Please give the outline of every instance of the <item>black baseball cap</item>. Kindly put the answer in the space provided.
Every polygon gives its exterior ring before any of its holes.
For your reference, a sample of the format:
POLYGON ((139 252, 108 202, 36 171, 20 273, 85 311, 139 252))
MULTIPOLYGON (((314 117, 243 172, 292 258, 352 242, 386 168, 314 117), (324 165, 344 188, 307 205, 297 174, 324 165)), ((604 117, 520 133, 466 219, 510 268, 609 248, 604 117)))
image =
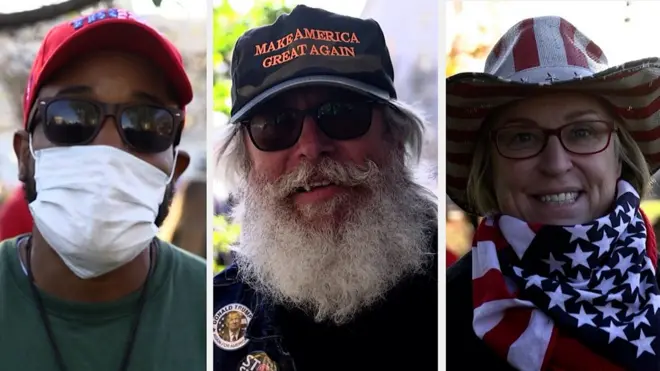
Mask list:
POLYGON ((231 68, 232 84, 231 92, 233 104, 231 112, 230 124, 239 123, 258 105, 283 92, 298 87, 323 85, 348 89, 384 101, 396 99, 393 66, 381 27, 375 20, 350 17, 337 14, 321 9, 298 5, 288 14, 281 15, 273 24, 252 29, 243 34, 238 40, 234 49, 231 68))

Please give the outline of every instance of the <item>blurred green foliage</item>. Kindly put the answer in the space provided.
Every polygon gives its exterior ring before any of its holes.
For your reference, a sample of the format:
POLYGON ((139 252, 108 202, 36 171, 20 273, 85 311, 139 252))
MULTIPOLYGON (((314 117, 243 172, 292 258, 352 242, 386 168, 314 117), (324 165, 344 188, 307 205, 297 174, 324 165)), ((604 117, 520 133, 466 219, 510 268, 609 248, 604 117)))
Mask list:
MULTIPOLYGON (((238 224, 229 222, 226 217, 219 215, 214 216, 213 231, 213 236, 214 256, 218 256, 220 254, 227 256, 230 251, 230 245, 236 242, 239 236, 240 228, 238 224)), ((217 273, 226 267, 220 263, 222 262, 218 258, 214 259, 214 272, 217 273)))
POLYGON ((231 58, 234 46, 239 37, 249 29, 273 23, 279 15, 290 12, 290 8, 286 6, 284 0, 256 0, 250 10, 245 14, 241 14, 235 11, 227 0, 223 0, 214 10, 213 18, 214 34, 214 49, 213 54, 214 72, 214 85, 213 89, 214 101, 214 110, 229 115, 231 109, 230 90, 231 85, 230 72, 231 58))
MULTIPOLYGON (((233 9, 228 0, 223 0, 214 8, 213 15, 214 28, 213 37, 214 86, 213 87, 214 111, 219 112, 229 116, 231 108, 231 98, 230 89, 231 85, 230 66, 234 45, 240 36, 249 29, 273 23, 279 15, 290 12, 291 8, 287 7, 284 0, 256 0, 247 13, 242 14, 233 9)), ((220 257, 227 258, 229 254, 229 246, 237 241, 240 231, 240 226, 230 222, 223 216, 217 215, 214 219, 213 241, 214 245, 214 272, 218 273, 225 267, 220 264, 220 257)))

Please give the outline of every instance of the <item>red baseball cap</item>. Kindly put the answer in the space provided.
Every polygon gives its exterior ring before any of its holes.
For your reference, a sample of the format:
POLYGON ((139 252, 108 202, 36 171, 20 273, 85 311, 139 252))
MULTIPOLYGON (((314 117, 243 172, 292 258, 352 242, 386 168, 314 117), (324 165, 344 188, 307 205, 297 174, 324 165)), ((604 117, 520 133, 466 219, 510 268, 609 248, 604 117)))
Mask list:
POLYGON ((182 109, 191 102, 193 95, 192 87, 183 65, 182 57, 177 48, 158 31, 147 24, 132 12, 122 9, 113 8, 100 10, 90 15, 56 25, 46 35, 37 54, 32 67, 23 100, 24 125, 26 129, 31 108, 42 85, 56 71, 78 57, 100 50, 116 50, 142 56, 161 68, 174 87, 177 94, 177 102, 182 109))

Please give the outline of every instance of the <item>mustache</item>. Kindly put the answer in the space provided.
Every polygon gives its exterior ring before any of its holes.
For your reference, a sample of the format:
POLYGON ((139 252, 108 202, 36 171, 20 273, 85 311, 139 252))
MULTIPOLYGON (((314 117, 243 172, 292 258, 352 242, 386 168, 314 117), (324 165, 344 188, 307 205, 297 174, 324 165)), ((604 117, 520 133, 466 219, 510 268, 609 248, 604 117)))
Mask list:
POLYGON ((328 183, 340 186, 350 187, 361 186, 368 186, 376 183, 381 171, 375 162, 366 159, 365 163, 360 165, 352 163, 341 163, 326 157, 316 164, 312 164, 309 162, 302 162, 296 169, 289 173, 284 175, 269 186, 277 198, 284 198, 298 191, 299 189, 320 183, 328 183))

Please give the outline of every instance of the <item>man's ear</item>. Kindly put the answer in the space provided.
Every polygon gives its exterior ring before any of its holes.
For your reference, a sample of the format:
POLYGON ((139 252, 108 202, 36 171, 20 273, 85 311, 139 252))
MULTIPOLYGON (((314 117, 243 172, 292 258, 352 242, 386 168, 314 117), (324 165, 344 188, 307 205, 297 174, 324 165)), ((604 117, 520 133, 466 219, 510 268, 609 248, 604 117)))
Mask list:
POLYGON ((29 134, 24 130, 19 130, 15 132, 13 139, 13 148, 17 159, 18 165, 18 179, 22 182, 26 182, 28 177, 32 159, 31 154, 29 148, 29 134))
POLYGON ((185 151, 179 149, 178 154, 176 160, 172 183, 175 183, 181 175, 188 167, 190 163, 190 155, 185 151))

